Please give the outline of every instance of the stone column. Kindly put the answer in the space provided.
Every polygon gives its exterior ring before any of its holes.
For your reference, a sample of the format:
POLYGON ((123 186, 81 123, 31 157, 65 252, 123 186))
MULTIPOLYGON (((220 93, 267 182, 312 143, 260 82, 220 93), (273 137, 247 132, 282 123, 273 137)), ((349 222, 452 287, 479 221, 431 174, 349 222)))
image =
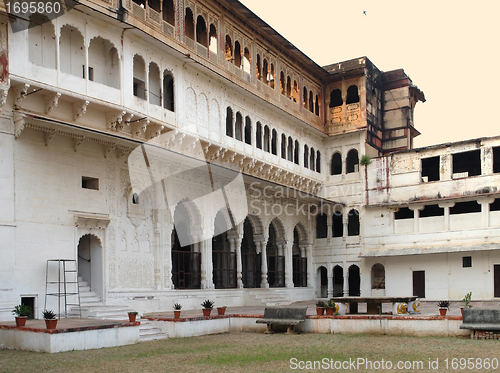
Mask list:
POLYGON ((256 242, 256 246, 260 246, 261 258, 261 288, 269 288, 268 279, 268 275, 267 270, 268 272, 267 261, 267 250, 266 246, 267 244, 267 240, 263 240, 265 241, 256 242))
POLYGON ((303 246, 304 250, 304 254, 307 259, 307 268, 306 266, 307 274, 307 287, 315 289, 316 287, 315 280, 313 263, 312 248, 312 244, 306 244, 304 245, 303 246))
POLYGON ((329 298, 333 297, 333 269, 331 263, 328 263, 327 272, 327 287, 328 285, 327 293, 327 297, 329 298))
POLYGON ((493 203, 495 200, 495 198, 490 196, 488 197, 482 197, 478 198, 477 203, 481 205, 481 227, 484 228, 488 228, 490 224, 489 220, 490 212, 490 203, 493 203))
POLYGON ((173 224, 170 222, 166 222, 164 227, 164 231, 169 233, 165 234, 163 246, 164 244, 163 256, 164 260, 162 265, 164 266, 163 271, 164 276, 163 283, 164 288, 169 289, 173 289, 172 276, 172 239, 171 239, 173 228, 173 224))
POLYGON ((346 262, 344 262, 343 267, 343 292, 345 297, 349 296, 349 269, 346 262))
POLYGON ((283 244, 283 248, 285 255, 285 287, 292 288, 294 287, 293 278, 293 240, 288 240, 283 244))
POLYGON ((236 270, 237 288, 243 288, 244 286, 243 282, 242 281, 242 260, 241 251, 242 235, 238 235, 231 238, 230 239, 231 252, 235 252, 236 254, 236 270))
POLYGON ((450 221, 450 208, 454 206, 456 204, 453 202, 445 202, 437 204, 439 207, 444 209, 444 231, 449 231, 450 221))
POLYGON ((332 216, 333 215, 329 214, 327 216, 327 241, 329 244, 332 237, 332 216))
POLYGON ((414 232, 412 233, 419 233, 419 212, 423 210, 424 208, 424 206, 411 206, 409 207, 414 213, 414 232))

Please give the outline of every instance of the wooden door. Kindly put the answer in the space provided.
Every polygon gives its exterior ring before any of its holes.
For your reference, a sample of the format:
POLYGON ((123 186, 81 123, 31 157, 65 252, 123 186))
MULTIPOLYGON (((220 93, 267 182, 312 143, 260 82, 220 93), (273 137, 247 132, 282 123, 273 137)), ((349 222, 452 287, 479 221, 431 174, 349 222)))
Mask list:
POLYGON ((494 265, 494 297, 500 297, 500 265, 494 265))
POLYGON ((421 298, 425 298, 425 271, 413 271, 413 295, 418 297, 421 298))

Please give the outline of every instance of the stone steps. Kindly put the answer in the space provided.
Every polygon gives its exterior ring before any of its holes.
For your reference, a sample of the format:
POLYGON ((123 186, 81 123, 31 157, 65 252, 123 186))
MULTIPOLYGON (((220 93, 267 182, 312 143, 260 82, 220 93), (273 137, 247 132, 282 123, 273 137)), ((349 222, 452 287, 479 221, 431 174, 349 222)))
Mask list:
POLYGON ((139 330, 140 342, 145 342, 155 340, 168 339, 169 337, 167 333, 162 332, 161 328, 159 328, 154 322, 144 319, 140 320, 141 324, 139 330))
POLYGON ((266 306, 280 306, 289 305, 292 303, 289 299, 288 294, 279 293, 274 289, 255 289, 249 292, 254 298, 262 304, 266 306))

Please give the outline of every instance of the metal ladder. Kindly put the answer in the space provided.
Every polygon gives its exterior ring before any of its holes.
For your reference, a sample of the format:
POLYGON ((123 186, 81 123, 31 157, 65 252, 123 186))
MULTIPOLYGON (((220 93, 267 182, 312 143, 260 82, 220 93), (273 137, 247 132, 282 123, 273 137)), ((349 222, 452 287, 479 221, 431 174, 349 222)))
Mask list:
POLYGON ((58 317, 61 318, 61 303, 64 302, 64 317, 67 317, 68 313, 68 306, 77 306, 79 310, 81 319, 80 295, 79 288, 77 262, 76 260, 66 259, 48 259, 46 266, 46 288, 45 305, 44 309, 47 309, 47 301, 49 296, 54 296, 58 297, 58 317), (57 278, 55 278, 55 272, 57 272, 57 278), (72 302, 71 298, 75 299, 72 302))

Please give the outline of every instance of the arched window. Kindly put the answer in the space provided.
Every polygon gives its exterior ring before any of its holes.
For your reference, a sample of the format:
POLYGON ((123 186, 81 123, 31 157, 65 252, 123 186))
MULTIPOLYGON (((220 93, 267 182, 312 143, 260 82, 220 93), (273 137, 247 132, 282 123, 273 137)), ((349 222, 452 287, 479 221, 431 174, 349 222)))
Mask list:
POLYGON ((280 93, 283 95, 285 95, 285 88, 286 90, 285 83, 285 79, 283 70, 280 74, 280 93))
POLYGON ((208 48, 208 41, 207 28, 205 20, 200 14, 197 18, 196 25, 196 42, 208 48))
POLYGON ((266 125, 264 128, 264 151, 269 152, 270 150, 270 131, 268 126, 266 125))
POLYGON ((316 172, 320 173, 321 171, 321 155, 319 149, 316 153, 316 172))
POLYGON ((286 159, 286 147, 287 141, 286 136, 287 135, 283 134, 281 136, 281 158, 286 159))
POLYGON ((161 106, 161 91, 160 74, 160 70, 157 64, 153 62, 150 62, 149 67, 149 102, 154 105, 161 106))
POLYGON ((242 141, 243 128, 243 121, 242 114, 239 112, 236 113, 235 128, 235 139, 241 141, 242 141))
POLYGON ((315 97, 315 115, 318 116, 320 115, 320 110, 319 97, 317 94, 315 97))
POLYGON ((168 110, 173 111, 174 111, 174 82, 173 77, 169 71, 165 69, 163 79, 163 107, 168 110))
POLYGON ((245 74, 245 78, 247 82, 251 82, 251 56, 248 48, 245 48, 244 50, 243 69, 245 74))
MULTIPOLYGON (((109 40, 100 37, 96 37, 91 40, 88 51, 89 69, 88 79, 101 84, 118 89, 120 88, 120 67, 117 49, 114 46, 109 40)), ((145 76, 145 71, 143 74, 143 80, 145 76)), ((146 95, 144 91, 142 95, 146 95)), ((144 66, 144 61, 142 61, 142 62, 144 66)))
POLYGON ((209 49, 211 54, 217 55, 218 53, 218 41, 217 32, 216 28, 214 24, 210 24, 209 33, 209 49))
POLYGON ((323 238, 327 238, 327 215, 323 213, 321 213, 316 216, 316 238, 320 239, 323 238))
POLYGON ((332 237, 342 237, 343 235, 343 218, 342 211, 335 211, 332 217, 332 237))
POLYGON ((288 162, 289 161, 293 161, 293 139, 290 137, 288 137, 287 155, 288 162))
POLYGON ((352 149, 348 152, 347 156, 346 165, 346 173, 351 173, 360 171, 359 170, 359 163, 358 154, 357 150, 353 149, 352 149))
POLYGON ((306 110, 308 108, 307 99, 308 99, 307 92, 308 92, 306 87, 304 87, 303 90, 303 106, 306 110))
POLYGON ((269 84, 268 77, 269 79, 268 63, 267 59, 264 59, 263 62, 262 75, 262 79, 263 83, 268 84, 269 84))
POLYGON ((244 138, 245 143, 251 145, 251 137, 252 131, 251 120, 249 116, 246 116, 245 119, 245 140, 244 138))
POLYGON ((235 41, 234 56, 234 63, 236 67, 241 68, 242 66, 242 54, 241 47, 239 41, 235 41))
POLYGON ((358 87, 355 85, 353 85, 349 87, 347 91, 346 104, 350 104, 359 102, 358 87))
POLYGON ((174 4, 173 0, 163 0, 163 20, 173 26, 175 25, 175 15, 174 4))
POLYGON ((272 131, 271 148, 271 152, 273 155, 277 155, 277 132, 274 128, 272 131))
POLYGON ((314 96, 312 91, 310 91, 309 94, 309 111, 312 113, 314 113, 314 96))
POLYGON ((298 165, 299 163, 299 150, 300 148, 299 143, 296 139, 295 141, 294 152, 294 163, 298 165))
POLYGON ((331 168, 331 175, 337 175, 342 174, 342 163, 341 154, 337 152, 335 153, 334 153, 332 157, 331 168))
POLYGON ((297 103, 299 102, 299 92, 298 85, 297 81, 294 80, 293 85, 293 101, 297 103))
POLYGON ((331 108, 339 106, 342 106, 343 104, 342 94, 340 89, 335 89, 331 91, 330 96, 330 100, 329 107, 331 108))
POLYGON ((348 236, 358 236, 360 233, 360 227, 359 212, 355 209, 353 209, 349 211, 348 218, 348 236))
POLYGON ((84 39, 79 30, 72 26, 68 25, 64 25, 61 29, 60 33, 61 33, 59 40, 60 46, 60 68, 61 72, 67 73, 81 78, 85 78, 85 58, 84 39))
POLYGON ((262 149, 262 124, 259 122, 257 122, 256 125, 256 146, 258 149, 262 149))
POLYGON ((148 7, 159 13, 161 9, 160 8, 160 1, 158 0, 148 0, 148 7))
POLYGON ((372 266, 371 271, 371 288, 373 289, 382 290, 380 289, 385 289, 385 269, 383 265, 379 263, 377 263, 372 266))
POLYGON ((185 31, 185 36, 193 40, 194 40, 195 36, 194 32, 194 19, 192 10, 190 8, 186 8, 185 19, 185 26, 184 33, 185 31))
POLYGON ((261 80, 262 67, 261 64, 261 58, 259 54, 257 54, 256 72, 256 78, 257 80, 261 80))
POLYGON ((315 152, 314 148, 311 147, 310 152, 310 169, 314 171, 315 169, 315 152))
POLYGON ((226 114, 226 135, 232 137, 233 137, 233 112, 231 108, 229 107, 227 107, 226 114))
POLYGON ((30 16, 30 21, 34 24, 38 24, 38 26, 28 27, 29 55, 29 61, 37 65, 52 69, 56 69, 56 41, 54 24, 44 15, 36 13, 30 16))
POLYGON ((225 44, 225 57, 226 61, 228 61, 232 63, 233 59, 233 50, 232 43, 231 39, 229 35, 226 35, 225 44))
POLYGON ((309 149, 307 145, 304 145, 304 164, 303 164, 305 168, 308 168, 309 160, 309 149))
POLYGON ((132 204, 136 204, 137 206, 139 203, 139 197, 137 193, 133 193, 132 198, 132 204))
POLYGON ((140 55, 136 54, 133 59, 133 95, 137 97, 142 99, 146 99, 145 74, 146 76, 145 65, 144 59, 140 55))
POLYGON ((292 97, 292 91, 291 80, 289 76, 287 78, 287 88, 286 86, 287 91, 286 96, 287 94, 287 98, 291 99, 292 97))

